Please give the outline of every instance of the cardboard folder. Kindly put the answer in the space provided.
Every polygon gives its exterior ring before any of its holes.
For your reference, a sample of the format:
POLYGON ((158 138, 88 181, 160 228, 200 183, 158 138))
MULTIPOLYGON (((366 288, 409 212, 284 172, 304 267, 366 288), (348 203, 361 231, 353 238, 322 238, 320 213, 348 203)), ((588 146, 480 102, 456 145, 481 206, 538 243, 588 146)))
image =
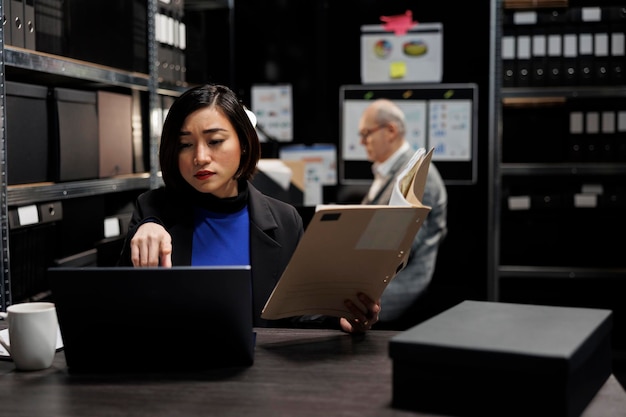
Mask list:
POLYGON ((413 240, 424 220, 430 211, 430 207, 421 204, 427 175, 433 149, 427 152, 420 148, 398 178, 390 205, 346 205, 324 206, 316 211, 290 261, 264 308, 261 316, 266 319, 276 319, 295 316, 321 314, 339 317, 354 318, 352 313, 345 307, 344 301, 349 298, 358 306, 357 293, 362 292, 375 300, 379 299, 387 285, 406 264, 413 240))
POLYGON ((132 120, 132 97, 129 95, 105 91, 97 91, 98 129, 99 178, 105 178, 117 175, 131 174, 133 170, 133 158, 132 141, 133 137, 132 120))

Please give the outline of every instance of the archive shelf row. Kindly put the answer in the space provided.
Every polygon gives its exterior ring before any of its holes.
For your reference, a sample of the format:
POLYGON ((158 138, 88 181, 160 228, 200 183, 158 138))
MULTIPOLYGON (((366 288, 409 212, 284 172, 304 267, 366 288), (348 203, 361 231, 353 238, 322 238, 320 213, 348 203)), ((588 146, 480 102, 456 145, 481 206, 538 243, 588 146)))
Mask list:
POLYGON ((572 303, 586 302, 591 306, 610 307, 610 297, 605 293, 596 297, 590 288, 603 287, 609 293, 614 284, 626 284, 626 263, 619 248, 613 245, 626 230, 626 221, 622 214, 626 206, 626 128, 626 82, 622 76, 626 63, 624 52, 624 37, 626 30, 626 4, 622 1, 519 1, 493 0, 492 5, 492 60, 490 162, 488 294, 491 300, 508 301, 572 303), (536 84, 531 81, 536 71, 551 70, 549 59, 556 59, 555 69, 579 74, 578 78, 557 82, 544 75, 536 84), (566 38, 574 41, 573 56, 565 54, 566 38), (587 61, 587 43, 589 39, 596 57, 587 61), (558 53, 549 56, 547 48, 551 44, 559 46, 558 53), (582 77, 589 63, 596 66, 589 73, 597 76, 582 77), (613 78, 598 78, 609 68, 613 78), (511 81, 512 74, 519 74, 518 82, 511 81), (528 49, 522 56, 519 48, 528 49), (582 293, 577 297, 574 288, 582 293))
MULTIPOLYGON (((135 12, 140 4, 141 21, 145 23, 140 44, 145 43, 145 50, 141 52, 147 57, 147 73, 118 68, 7 44, 4 38, 6 27, 0 32, 0 66, 1 70, 0 89, 0 141, 0 234, 0 311, 15 301, 12 296, 12 259, 23 259, 35 258, 37 254, 19 253, 12 257, 9 249, 11 233, 10 210, 29 205, 37 206, 43 203, 63 201, 78 201, 95 197, 100 201, 115 200, 118 195, 137 193, 160 185, 157 151, 161 120, 157 115, 162 114, 161 95, 176 96, 186 87, 186 83, 170 84, 159 80, 159 60, 158 53, 159 43, 155 35, 156 17, 162 6, 160 0, 134 1, 135 12), (90 178, 73 181, 51 181, 17 184, 9 183, 7 172, 12 167, 7 167, 7 143, 10 139, 7 134, 7 105, 6 84, 8 82, 31 83, 51 87, 112 91, 130 95, 138 104, 138 119, 133 112, 133 141, 137 140, 134 171, 130 174, 98 178, 90 178)), ((24 142, 25 147, 34 146, 24 142)))

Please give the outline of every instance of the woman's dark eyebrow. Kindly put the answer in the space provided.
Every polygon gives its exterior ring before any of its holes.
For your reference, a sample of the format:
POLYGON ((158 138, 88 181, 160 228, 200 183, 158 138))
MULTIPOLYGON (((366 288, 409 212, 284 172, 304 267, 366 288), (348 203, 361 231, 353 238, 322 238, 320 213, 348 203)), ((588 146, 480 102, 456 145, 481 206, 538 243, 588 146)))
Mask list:
MULTIPOLYGON (((221 131, 227 131, 226 129, 222 128, 212 128, 210 129, 206 129, 201 132, 204 134, 213 133, 221 131)), ((180 131, 179 134, 179 136, 187 136, 191 134, 191 132, 187 131, 180 131)))
POLYGON ((219 128, 215 128, 207 129, 203 130, 203 134, 219 132, 220 131, 226 131, 226 129, 217 127, 219 128))

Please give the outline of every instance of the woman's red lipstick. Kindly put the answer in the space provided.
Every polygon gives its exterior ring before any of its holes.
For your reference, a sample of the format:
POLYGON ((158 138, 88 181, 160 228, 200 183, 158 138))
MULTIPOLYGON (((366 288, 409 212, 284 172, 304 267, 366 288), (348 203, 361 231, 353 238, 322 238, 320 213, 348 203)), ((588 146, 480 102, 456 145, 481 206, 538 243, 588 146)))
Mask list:
POLYGON ((205 180, 209 178, 215 174, 214 172, 206 170, 201 170, 203 171, 199 171, 194 175, 197 179, 201 180, 205 180))

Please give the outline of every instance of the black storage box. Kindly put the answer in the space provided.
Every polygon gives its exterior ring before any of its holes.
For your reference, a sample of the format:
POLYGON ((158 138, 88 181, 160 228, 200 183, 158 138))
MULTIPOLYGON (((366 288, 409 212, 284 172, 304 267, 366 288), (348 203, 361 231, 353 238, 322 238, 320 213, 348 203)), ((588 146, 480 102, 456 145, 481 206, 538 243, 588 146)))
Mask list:
POLYGON ((55 181, 70 181, 92 179, 99 178, 99 140, 97 102, 97 93, 93 91, 87 91, 64 88, 53 88, 51 119, 51 131, 55 138, 56 148, 57 175, 55 181))
POLYGON ((5 85, 7 106, 6 111, 7 119, 6 123, 7 139, 7 179, 8 185, 42 182, 46 182, 51 180, 49 161, 48 115, 46 102, 48 89, 44 86, 7 81, 5 85))
POLYGON ((64 4, 67 0, 37 0, 34 8, 35 22, 35 42, 36 50, 56 55, 67 56, 67 46, 68 40, 64 34, 64 23, 66 19, 64 12, 64 4))
POLYGON ((116 68, 132 72, 148 73, 148 2, 144 0, 63 0, 63 14, 64 45, 67 49, 67 56, 72 58, 116 68))
POLYGON ((611 310, 472 301, 464 301, 459 304, 390 339, 389 352, 393 362, 393 406, 398 408, 461 416, 579 416, 612 373, 610 336, 612 325, 612 314, 611 310))

